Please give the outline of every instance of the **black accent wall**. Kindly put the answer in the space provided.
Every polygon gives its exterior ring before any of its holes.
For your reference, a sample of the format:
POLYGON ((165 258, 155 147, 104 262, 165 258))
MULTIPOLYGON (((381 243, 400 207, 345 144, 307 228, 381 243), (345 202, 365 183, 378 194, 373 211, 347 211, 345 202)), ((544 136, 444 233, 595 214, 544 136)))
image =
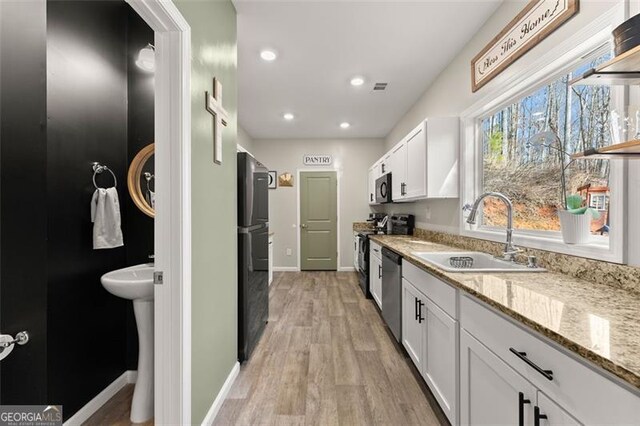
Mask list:
POLYGON ((46 311, 46 234, 47 220, 44 202, 46 193, 46 4, 44 0, 25 2, 0 2, 0 320, 1 332, 14 335, 21 330, 28 330, 31 336, 30 344, 15 349, 8 357, 0 361, 0 404, 46 403, 46 350, 47 346, 46 311))
MULTIPOLYGON (((126 370, 126 315, 127 301, 110 295, 101 285, 100 278, 106 272, 127 266, 125 247, 93 251, 90 215, 90 200, 95 189, 92 182, 91 162, 97 161, 113 170, 118 180, 118 196, 124 200, 128 195, 126 188, 127 150, 127 105, 126 10, 121 3, 110 1, 49 1, 47 15, 47 109, 48 113, 47 136, 48 284, 48 393, 50 400, 63 402, 65 417, 76 411, 118 377, 126 370)), ((101 186, 113 186, 112 177, 104 172, 97 180, 101 186)), ((129 238, 125 233, 125 245, 129 238)))
MULTIPOLYGON (((12 334, 26 328, 33 339, 0 363, 0 404, 63 404, 66 420, 125 371, 137 366, 137 335, 130 302, 109 294, 100 283, 100 276, 108 271, 147 261, 147 256, 153 252, 153 220, 139 212, 130 201, 126 183, 128 164, 138 150, 153 141, 153 76, 138 69, 134 64, 139 49, 153 42, 153 31, 122 1, 53 1, 37 0, 26 2, 0 2, 1 36, 0 55, 0 111, 2 122, 0 138, 0 321, 3 332, 12 334), (91 165, 94 160, 106 165, 117 174, 125 247, 93 251, 90 201, 94 190, 91 165)), ((98 183, 104 187, 113 185, 111 175, 98 175, 98 183)))

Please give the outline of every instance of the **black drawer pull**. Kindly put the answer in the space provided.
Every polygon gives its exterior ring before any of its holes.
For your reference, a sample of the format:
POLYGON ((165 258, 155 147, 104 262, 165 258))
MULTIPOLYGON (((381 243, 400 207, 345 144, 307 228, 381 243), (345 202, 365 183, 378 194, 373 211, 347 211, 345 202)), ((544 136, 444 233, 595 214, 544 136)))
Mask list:
POLYGON ((518 418, 518 425, 520 426, 524 426, 524 406, 525 404, 529 404, 532 402, 528 399, 524 399, 524 393, 520 392, 519 393, 519 400, 518 405, 519 403, 518 418))
POLYGON ((379 266, 379 279, 382 278, 382 268, 383 267, 379 266))
POLYGON ((550 381, 554 380, 553 379, 553 374, 552 370, 544 370, 529 359, 526 352, 520 352, 513 348, 509 348, 510 351, 527 364, 550 381))
POLYGON ((548 416, 545 414, 540 413, 540 410, 538 406, 535 406, 534 409, 534 426, 540 426, 540 420, 543 419, 548 419, 548 416))
POLYGON ((418 308, 418 298, 416 297, 414 297, 414 304, 415 320, 417 321, 419 319, 418 308))

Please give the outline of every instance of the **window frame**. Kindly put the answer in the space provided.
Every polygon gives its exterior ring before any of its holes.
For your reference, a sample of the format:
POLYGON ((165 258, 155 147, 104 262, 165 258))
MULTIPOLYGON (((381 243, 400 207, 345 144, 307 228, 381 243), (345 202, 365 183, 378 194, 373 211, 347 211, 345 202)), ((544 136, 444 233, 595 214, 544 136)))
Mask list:
MULTIPOLYGON (((618 5, 553 48, 534 62, 507 76, 500 76, 490 83, 493 89, 463 113, 461 117, 461 164, 459 233, 464 236, 499 242, 505 242, 505 228, 466 224, 464 206, 472 203, 483 191, 483 150, 480 124, 482 119, 522 99, 547 84, 556 80, 581 64, 610 41, 611 30, 625 17, 622 5, 618 5), (510 89, 501 90, 502 86, 510 89)), ((585 245, 568 245, 563 242, 559 231, 514 230, 514 243, 521 246, 618 263, 625 263, 625 245, 627 182, 627 159, 611 160, 610 179, 610 220, 613 225, 609 237, 594 236, 592 243, 585 245)), ((614 108, 621 109, 627 102, 627 91, 622 87, 611 86, 614 108)))

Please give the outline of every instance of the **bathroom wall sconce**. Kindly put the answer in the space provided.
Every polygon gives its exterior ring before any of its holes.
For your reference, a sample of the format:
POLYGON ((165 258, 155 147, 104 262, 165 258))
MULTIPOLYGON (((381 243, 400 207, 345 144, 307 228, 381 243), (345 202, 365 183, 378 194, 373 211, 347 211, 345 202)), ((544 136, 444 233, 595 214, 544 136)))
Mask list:
POLYGON ((148 44, 146 47, 141 49, 139 53, 138 58, 135 63, 140 68, 145 71, 150 72, 155 72, 155 49, 152 44, 148 44))

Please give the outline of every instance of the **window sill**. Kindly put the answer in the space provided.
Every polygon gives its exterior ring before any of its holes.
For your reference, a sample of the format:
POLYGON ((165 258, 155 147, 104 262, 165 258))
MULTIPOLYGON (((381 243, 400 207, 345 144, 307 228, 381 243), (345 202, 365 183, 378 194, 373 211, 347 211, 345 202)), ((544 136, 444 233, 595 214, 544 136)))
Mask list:
MULTIPOLYGON (((562 241, 560 233, 550 233, 550 235, 537 235, 515 230, 513 236, 514 244, 521 247, 537 249, 555 253, 604 261, 614 263, 624 263, 623 259, 621 254, 615 252, 610 246, 608 239, 595 237, 593 243, 576 245, 566 244, 562 241)), ((506 238, 505 230, 496 230, 484 228, 480 229, 471 229, 466 223, 460 233, 463 236, 497 242, 504 243, 506 238)))

